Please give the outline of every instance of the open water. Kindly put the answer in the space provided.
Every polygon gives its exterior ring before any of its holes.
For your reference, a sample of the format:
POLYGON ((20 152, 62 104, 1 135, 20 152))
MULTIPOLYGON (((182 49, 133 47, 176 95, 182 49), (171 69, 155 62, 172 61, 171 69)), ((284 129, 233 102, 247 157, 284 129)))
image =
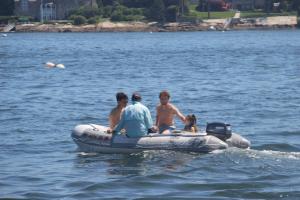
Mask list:
MULTIPOLYGON (((204 32, 168 33, 14 33, 0 39, 0 199, 300 199, 300 30, 283 30, 277 31, 204 32), (173 152, 168 151, 148 152, 133 155, 111 154, 97 154, 80 152, 71 139, 70 134, 73 127, 78 124, 96 123, 106 125, 109 111, 115 104, 115 92, 123 91, 129 94, 137 90, 143 95, 143 103, 148 106, 155 118, 155 107, 158 103, 158 93, 165 88, 172 94, 171 100, 185 114, 195 113, 198 118, 199 126, 203 129, 207 122, 220 121, 231 123, 234 132, 238 132, 253 143, 250 150, 231 149, 204 154, 173 152), (48 61, 65 64, 66 69, 48 69, 42 64, 48 61)), ((178 128, 182 128, 183 124, 176 120, 178 128)))

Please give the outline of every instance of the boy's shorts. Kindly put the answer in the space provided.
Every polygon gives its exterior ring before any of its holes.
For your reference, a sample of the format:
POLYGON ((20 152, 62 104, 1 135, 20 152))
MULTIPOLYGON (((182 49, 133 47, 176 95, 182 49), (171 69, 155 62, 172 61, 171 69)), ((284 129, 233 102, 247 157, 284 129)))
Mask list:
POLYGON ((171 132, 177 128, 174 126, 165 125, 161 125, 160 127, 159 125, 159 132, 160 134, 167 130, 169 130, 171 132))

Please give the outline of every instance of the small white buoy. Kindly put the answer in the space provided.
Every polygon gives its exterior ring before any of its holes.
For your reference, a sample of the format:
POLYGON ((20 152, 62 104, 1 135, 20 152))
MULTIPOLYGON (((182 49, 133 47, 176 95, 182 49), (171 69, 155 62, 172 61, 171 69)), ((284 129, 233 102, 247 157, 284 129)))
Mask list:
POLYGON ((2 37, 7 37, 9 35, 6 34, 2 34, 2 37))
POLYGON ((47 62, 46 64, 45 62, 46 67, 51 68, 55 67, 55 64, 51 62, 47 62))
POLYGON ((47 62, 45 63, 46 67, 51 68, 52 68, 56 67, 61 69, 65 69, 65 66, 62 64, 55 64, 51 62, 47 62))
POLYGON ((65 66, 62 64, 57 64, 56 67, 58 68, 65 69, 65 66))

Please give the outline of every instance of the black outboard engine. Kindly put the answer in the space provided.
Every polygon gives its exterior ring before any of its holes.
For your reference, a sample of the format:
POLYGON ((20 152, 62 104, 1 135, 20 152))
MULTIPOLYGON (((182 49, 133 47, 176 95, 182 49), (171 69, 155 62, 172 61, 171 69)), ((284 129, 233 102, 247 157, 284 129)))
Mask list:
POLYGON ((229 124, 217 122, 212 122, 214 123, 207 123, 206 129, 206 133, 209 135, 212 135, 224 141, 231 137, 232 136, 231 125, 229 124))

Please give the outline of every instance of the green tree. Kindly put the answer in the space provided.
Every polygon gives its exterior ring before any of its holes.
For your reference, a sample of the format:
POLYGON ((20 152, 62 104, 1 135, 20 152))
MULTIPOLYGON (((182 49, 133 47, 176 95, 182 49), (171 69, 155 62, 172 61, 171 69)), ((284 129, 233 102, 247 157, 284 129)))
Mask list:
POLYGON ((174 5, 169 6, 166 10, 166 21, 171 22, 176 22, 177 20, 178 15, 179 11, 178 6, 174 5))
POLYGON ((97 4, 99 8, 102 8, 103 6, 103 1, 101 0, 97 0, 97 4))
POLYGON ((127 7, 134 8, 149 8, 152 4, 153 0, 122 0, 122 4, 127 7))
POLYGON ((88 24, 97 24, 99 21, 99 17, 91 17, 93 18, 89 18, 87 21, 88 24))
POLYGON ((125 21, 125 18, 121 10, 117 10, 113 11, 113 12, 111 16, 111 20, 114 21, 125 21))
POLYGON ((83 9, 81 15, 82 15, 87 18, 89 18, 97 16, 101 16, 103 14, 102 9, 103 8, 91 8, 87 7, 83 9))
POLYGON ((150 8, 149 9, 148 17, 150 20, 154 20, 160 22, 164 22, 165 20, 165 8, 163 0, 153 0, 153 2, 150 8))
POLYGON ((182 15, 188 15, 189 13, 189 1, 187 0, 180 0, 180 11, 182 15))
POLYGON ((178 6, 179 12, 183 15, 188 14, 189 10, 189 1, 187 0, 164 0, 164 3, 166 7, 173 6, 178 6))
POLYGON ((197 7, 196 8, 197 11, 203 12, 207 9, 205 8, 206 6, 206 1, 204 0, 199 0, 198 3, 197 7))
POLYGON ((109 6, 107 5, 112 6, 113 5, 113 1, 111 0, 102 0, 103 6, 109 6))
POLYGON ((103 17, 106 18, 110 18, 112 14, 113 10, 113 7, 111 6, 105 6, 103 10, 103 17))
POLYGON ((85 17, 86 18, 90 18, 98 16, 102 16, 103 14, 103 9, 102 7, 98 8, 82 7, 78 8, 80 9, 71 10, 69 13, 69 16, 76 15, 80 15, 85 17))
POLYGON ((298 17, 300 14, 300 1, 298 0, 292 0, 292 9, 298 12, 298 17))
POLYGON ((81 25, 86 23, 87 21, 87 19, 83 16, 73 16, 74 24, 75 25, 81 25))
POLYGON ((14 0, 0 0, 0 16, 8 16, 13 15, 14 11, 14 0))

